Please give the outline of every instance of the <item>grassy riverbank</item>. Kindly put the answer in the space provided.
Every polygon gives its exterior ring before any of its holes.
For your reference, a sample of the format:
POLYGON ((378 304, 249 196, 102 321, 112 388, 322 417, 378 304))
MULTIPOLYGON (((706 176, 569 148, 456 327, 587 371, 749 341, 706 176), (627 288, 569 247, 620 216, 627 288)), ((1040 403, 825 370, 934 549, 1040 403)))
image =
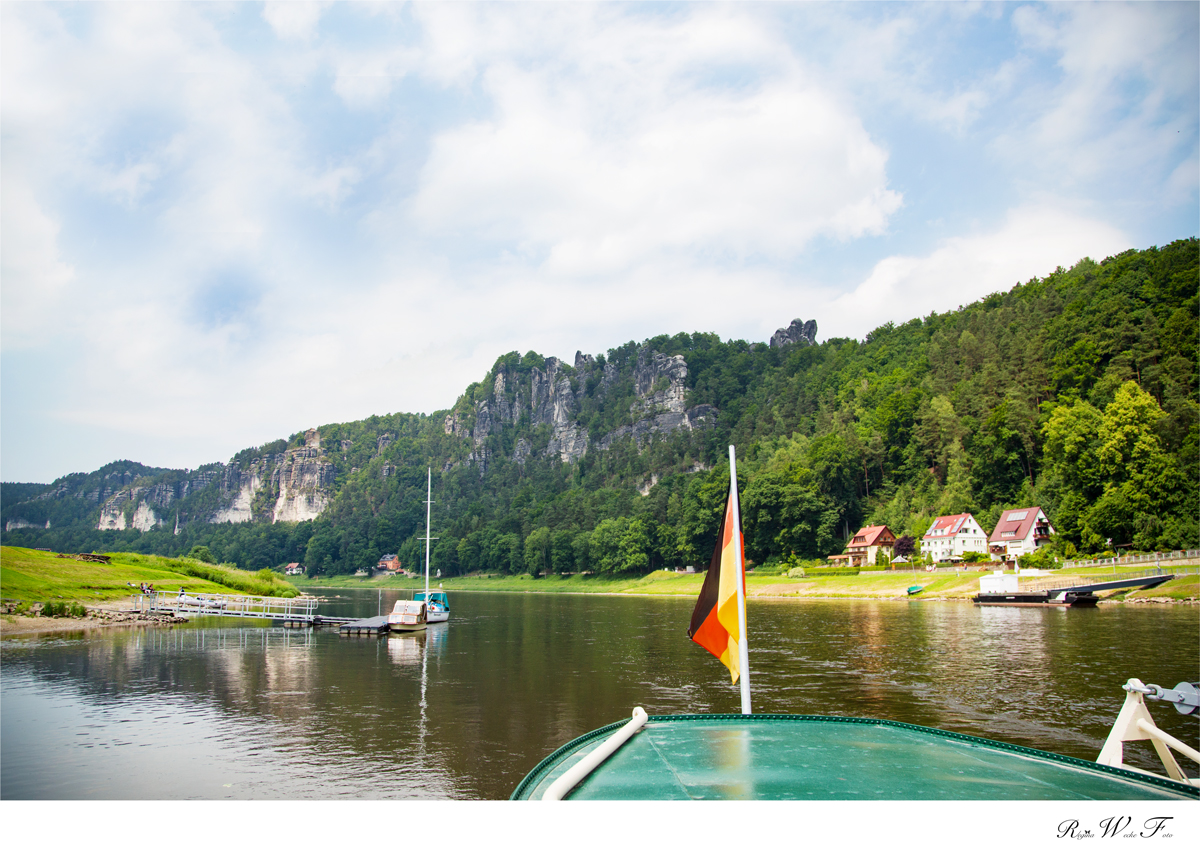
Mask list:
POLYGON ((127 598, 141 582, 151 584, 161 590, 176 591, 181 587, 190 593, 213 593, 294 596, 299 590, 272 573, 270 577, 225 566, 216 566, 185 558, 169 558, 152 555, 113 553, 109 564, 86 562, 58 556, 52 552, 3 546, 0 550, 0 594, 6 602, 15 601, 25 603, 63 601, 93 604, 127 598))
MULTIPOLYGON (((195 560, 126 553, 111 553, 112 564, 98 564, 57 557, 54 553, 5 546, 0 549, 0 594, 6 600, 28 602, 71 601, 86 604, 117 600, 129 596, 141 582, 169 590, 183 589, 193 593, 246 593, 258 595, 290 595, 314 587, 361 589, 418 589, 423 581, 415 578, 370 579, 342 576, 285 582, 278 576, 209 565, 195 560)), ((907 589, 916 584, 923 588, 916 598, 939 600, 968 600, 979 591, 979 579, 991 570, 950 572, 903 571, 797 578, 754 572, 746 576, 749 597, 812 599, 908 599, 907 589)), ((531 593, 658 595, 698 596, 704 574, 685 575, 662 570, 646 576, 569 575, 533 578, 528 575, 455 577, 436 580, 446 591, 471 590, 531 593)), ((1200 598, 1200 574, 1185 575, 1152 590, 1101 594, 1115 601, 1159 600, 1196 601, 1200 598)), ((1062 572, 1033 580, 1104 580, 1110 571, 1062 572)))
MULTIPOLYGON (((979 592, 979 578, 991 574, 991 570, 965 571, 958 572, 917 572, 907 571, 791 579, 785 576, 752 573, 747 576, 747 594, 751 597, 814 599, 908 599, 907 589, 915 584, 923 587, 917 598, 940 600, 967 600, 979 592)), ((528 575, 504 576, 470 576, 439 579, 435 582, 448 591, 471 590, 535 593, 675 595, 697 596, 703 581, 703 574, 681 575, 666 571, 658 571, 646 576, 554 576, 533 578, 528 575)), ((1190 573, 1152 590, 1110 594, 1114 600, 1165 599, 1184 601, 1200 599, 1200 575, 1190 573)), ((321 587, 360 589, 417 589, 423 586, 422 580, 414 578, 369 579, 341 576, 333 578, 304 579, 296 582, 298 588, 321 587)), ((1032 580, 1040 581, 1054 579, 1104 580, 1104 573, 1064 572, 1032 580)))

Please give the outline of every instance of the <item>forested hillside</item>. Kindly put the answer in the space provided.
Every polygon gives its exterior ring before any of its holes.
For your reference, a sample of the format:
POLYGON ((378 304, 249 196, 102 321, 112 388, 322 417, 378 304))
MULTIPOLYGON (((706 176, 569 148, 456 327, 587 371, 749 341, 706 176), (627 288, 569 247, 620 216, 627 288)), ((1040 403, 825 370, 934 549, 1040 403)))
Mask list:
POLYGON ((706 560, 728 483, 727 445, 737 445, 748 558, 760 564, 836 554, 861 523, 878 523, 919 538, 935 515, 970 511, 990 530, 1005 507, 1041 505, 1060 533, 1053 546, 1063 556, 1115 548, 1162 549, 1200 545, 1200 411, 1197 388, 1200 245, 1194 238, 1094 262, 1089 259, 958 310, 876 329, 864 339, 770 345, 683 333, 624 344, 594 358, 578 354, 572 365, 534 353, 505 355, 447 411, 426 415, 396 414, 328 426, 241 453, 236 474, 168 472, 123 462, 77 478, 133 477, 145 487, 131 501, 174 476, 175 501, 149 530, 96 530, 101 510, 83 500, 69 477, 38 490, 29 484, 4 484, 4 544, 179 554, 205 544, 218 559, 254 569, 296 560, 321 573, 352 572, 396 551, 407 568, 420 565, 427 465, 433 468, 434 568, 446 574, 473 572, 639 571, 706 560), (280 482, 273 470, 322 465, 304 494, 320 511, 312 520, 282 522, 268 512, 281 487, 249 492, 241 523, 212 523, 215 495, 235 492, 254 464, 254 483, 280 482))

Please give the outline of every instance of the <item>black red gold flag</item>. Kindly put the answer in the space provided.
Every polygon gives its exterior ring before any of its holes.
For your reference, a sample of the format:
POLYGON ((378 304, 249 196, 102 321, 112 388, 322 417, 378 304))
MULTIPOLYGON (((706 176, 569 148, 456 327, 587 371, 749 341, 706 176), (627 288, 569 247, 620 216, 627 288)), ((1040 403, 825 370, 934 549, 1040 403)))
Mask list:
MULTIPOLYGON (((730 491, 715 547, 701 592, 692 616, 688 636, 719 659, 730 671, 733 683, 738 681, 740 664, 739 647, 740 637, 737 593, 739 580, 744 584, 744 577, 738 578, 739 565, 744 567, 744 555, 737 553, 743 540, 739 529, 735 538, 734 533, 736 526, 734 511, 735 492, 730 491)), ((735 517, 740 521, 740 510, 735 517)))

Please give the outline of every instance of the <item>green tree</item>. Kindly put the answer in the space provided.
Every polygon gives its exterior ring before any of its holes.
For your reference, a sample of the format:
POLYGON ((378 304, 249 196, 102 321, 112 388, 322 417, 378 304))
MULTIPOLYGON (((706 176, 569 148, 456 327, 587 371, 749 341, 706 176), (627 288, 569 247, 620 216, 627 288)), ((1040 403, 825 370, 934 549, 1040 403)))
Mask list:
POLYGON ((526 537, 524 547, 524 560, 525 570, 533 577, 539 577, 547 573, 551 569, 552 545, 552 535, 549 527, 540 527, 533 531, 526 537))
POLYGON ((203 545, 199 545, 192 548, 188 555, 192 559, 215 565, 216 561, 208 547, 203 545))

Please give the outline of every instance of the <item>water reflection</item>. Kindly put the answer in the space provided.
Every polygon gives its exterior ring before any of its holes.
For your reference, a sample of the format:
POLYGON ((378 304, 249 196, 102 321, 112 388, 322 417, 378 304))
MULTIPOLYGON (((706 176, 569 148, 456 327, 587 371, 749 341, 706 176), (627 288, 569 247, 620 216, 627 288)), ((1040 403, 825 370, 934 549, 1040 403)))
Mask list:
MULTIPOLYGON (((206 619, 176 630, 135 630, 2 643, 0 796, 7 798, 504 798, 541 757, 584 732, 625 717, 639 704, 651 714, 737 712, 740 698, 722 665, 685 637, 691 600, 463 593, 456 596, 454 622, 436 625, 421 634, 380 639, 206 619)), ((1197 678, 1196 607, 1126 607, 1067 612, 1057 609, 985 608, 934 602, 751 602, 749 616, 754 711, 892 718, 1094 759, 1124 697, 1119 687, 1130 676, 1167 685, 1197 678)), ((353 617, 388 611, 399 594, 341 594, 328 608, 353 617)), ((1199 739, 1198 724, 1163 705, 1151 709, 1162 728, 1189 743, 1199 739)))

